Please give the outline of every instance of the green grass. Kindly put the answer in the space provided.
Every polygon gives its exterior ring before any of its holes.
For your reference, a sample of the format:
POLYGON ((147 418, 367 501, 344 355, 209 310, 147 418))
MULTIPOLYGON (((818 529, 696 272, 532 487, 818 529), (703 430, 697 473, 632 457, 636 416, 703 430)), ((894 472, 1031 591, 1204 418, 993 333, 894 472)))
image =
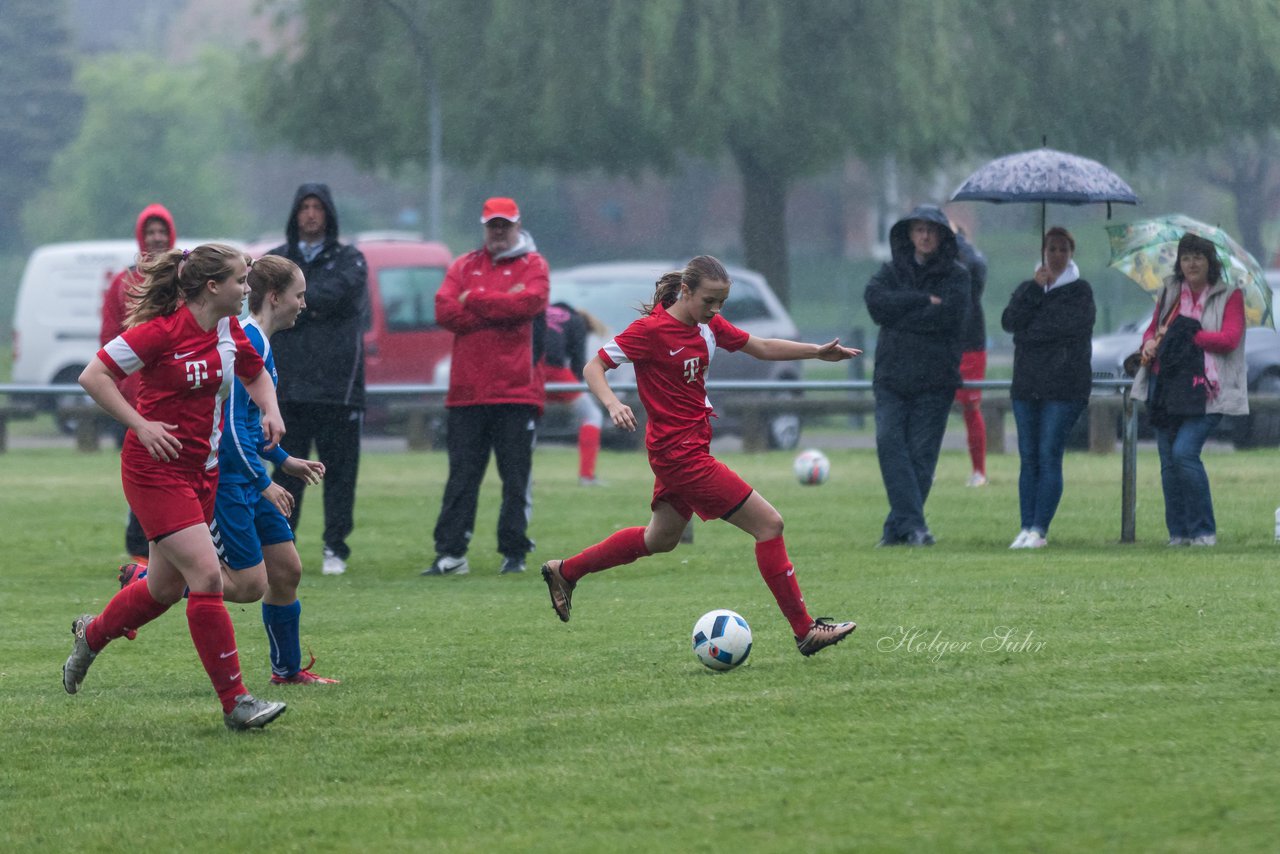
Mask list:
MULTIPOLYGON (((257 606, 230 606, 250 689, 291 702, 288 714, 262 733, 228 734, 177 609, 103 653, 74 698, 58 683, 73 615, 99 610, 112 593, 124 514, 114 455, 32 450, 0 456, 5 544, 0 652, 0 850, 584 851, 1274 851, 1276 802, 1280 801, 1276 607, 1280 586, 1272 534, 1274 452, 1209 454, 1223 545, 1214 550, 1166 549, 1154 453, 1143 451, 1137 545, 1119 545, 1119 457, 1069 456, 1067 493, 1045 551, 1009 552, 1016 529, 1016 458, 993 457, 989 488, 965 490, 966 458, 945 452, 929 512, 939 545, 929 550, 873 550, 885 506, 872 451, 832 451, 832 481, 816 489, 792 481, 789 453, 724 457, 784 513, 790 552, 813 614, 858 619, 860 630, 842 646, 802 659, 755 568, 749 538, 725 523, 698 524, 694 545, 583 580, 570 625, 555 620, 537 572, 499 578, 493 544, 497 482, 485 484, 470 577, 423 579, 445 465, 442 454, 364 456, 351 572, 341 578, 319 577, 319 495, 309 498, 302 531, 304 639, 340 686, 283 690, 267 685, 266 643, 257 606), (718 676, 696 664, 687 639, 695 618, 716 606, 736 609, 752 623, 756 645, 746 666, 718 676)), ((642 455, 603 455, 603 489, 577 488, 573 449, 546 447, 537 456, 533 534, 543 558, 568 554, 646 516, 650 479, 642 455)))

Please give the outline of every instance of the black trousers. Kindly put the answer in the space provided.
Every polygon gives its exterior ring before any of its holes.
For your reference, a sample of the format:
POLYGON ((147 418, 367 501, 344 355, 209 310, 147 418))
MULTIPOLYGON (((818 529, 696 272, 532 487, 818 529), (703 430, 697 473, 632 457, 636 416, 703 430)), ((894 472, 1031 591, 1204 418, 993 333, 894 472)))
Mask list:
MULTIPOLYGON (((350 556, 350 549, 346 541, 355 526, 353 517, 363 419, 363 410, 341 405, 289 402, 281 401, 280 407, 287 431, 281 445, 292 456, 303 459, 318 459, 326 468, 323 484, 324 524, 323 545, 345 561, 350 556), (316 457, 310 456, 314 444, 316 457)), ((277 467, 272 479, 291 493, 294 499, 294 510, 288 522, 296 532, 302 509, 305 481, 288 475, 277 467)))
POLYGON ((126 548, 130 556, 149 556, 149 543, 135 514, 129 509, 125 538, 126 548))
MULTIPOLYGON (((127 553, 131 556, 149 556, 149 542, 136 516, 130 507, 128 512, 125 536, 125 544, 127 553)), ((113 421, 110 428, 118 448, 122 448, 127 429, 123 426, 113 421)))
POLYGON ((466 554, 473 534, 480 486, 486 471, 492 449, 502 483, 502 501, 498 523, 497 539, 498 551, 505 556, 520 558, 533 549, 533 541, 528 538, 527 530, 532 508, 531 487, 532 455, 536 437, 537 407, 526 405, 501 404, 449 408, 447 416, 447 444, 449 471, 440 515, 433 531, 437 555, 461 556, 466 554))

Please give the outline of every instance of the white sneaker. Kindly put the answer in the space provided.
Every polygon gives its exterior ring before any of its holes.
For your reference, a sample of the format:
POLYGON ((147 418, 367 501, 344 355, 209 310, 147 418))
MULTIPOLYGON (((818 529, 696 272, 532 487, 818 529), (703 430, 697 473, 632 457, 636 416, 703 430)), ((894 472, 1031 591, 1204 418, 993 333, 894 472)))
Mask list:
POLYGON ((322 575, 340 575, 344 574, 347 568, 346 561, 331 550, 326 547, 323 552, 322 575))
POLYGON ((969 487, 979 487, 987 485, 988 481, 984 473, 975 471, 971 475, 968 480, 966 485, 969 487))
POLYGON ((1028 529, 1024 529, 1023 528, 1009 547, 1011 549, 1019 549, 1026 548, 1028 539, 1031 537, 1033 532, 1028 529))
POLYGON ((1038 549, 1047 546, 1047 539, 1036 530, 1032 529, 1023 547, 1030 549, 1038 549))
POLYGON ((1216 534, 1208 534, 1195 537, 1189 540, 1189 545, 1195 547, 1211 547, 1217 545, 1216 534))

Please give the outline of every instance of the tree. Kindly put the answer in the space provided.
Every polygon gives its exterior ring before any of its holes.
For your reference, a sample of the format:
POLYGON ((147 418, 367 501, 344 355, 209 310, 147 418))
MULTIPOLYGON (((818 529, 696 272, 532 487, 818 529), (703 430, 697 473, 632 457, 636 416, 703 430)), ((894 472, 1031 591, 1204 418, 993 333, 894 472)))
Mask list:
POLYGON ((174 212, 181 234, 223 235, 240 233, 245 217, 228 157, 239 147, 237 136, 244 123, 238 110, 231 57, 209 53, 196 65, 174 69, 147 55, 108 54, 84 64, 76 80, 86 102, 84 121, 75 140, 56 156, 50 172, 50 188, 33 200, 24 214, 28 233, 37 242, 130 235, 138 211, 148 203, 161 202, 174 212))
POLYGON ((1103 160, 1132 164, 1152 154, 1223 151, 1202 174, 1186 176, 1189 181, 1209 179, 1230 190, 1237 200, 1238 225, 1248 249, 1261 253, 1261 226, 1269 190, 1267 162, 1270 130, 1280 123, 1280 4, 1272 0, 1242 0, 1229 4, 1205 4, 1168 0, 1116 4, 1113 0, 965 0, 967 28, 973 39, 971 54, 999 60, 965 63, 977 145, 995 153, 1032 148, 1046 135, 1051 146, 1103 160))
MULTIPOLYGON (((785 4, 734 0, 491 0, 485 4, 454 0, 396 0, 421 18, 420 31, 429 35, 443 100, 445 150, 452 162, 467 165, 517 164, 635 175, 647 168, 673 169, 682 154, 733 157, 745 188, 742 236, 748 264, 766 273, 785 300, 788 291, 785 215, 788 192, 795 179, 838 163, 851 150, 877 155, 893 149, 906 161, 923 162, 958 142, 965 110, 951 79, 951 2, 796 0, 785 4)), ((342 151, 367 164, 392 165, 421 161, 422 99, 400 23, 381 3, 360 7, 303 0, 297 11, 301 48, 266 60, 256 115, 280 137, 310 151, 342 151)))
POLYGON ((42 185, 54 155, 73 136, 80 120, 83 102, 73 87, 73 67, 69 33, 65 25, 66 4, 57 0, 7 0, 0 22, 0 55, 6 58, 0 65, 0 244, 16 245, 20 234, 19 217, 23 205, 42 185))
POLYGON ((948 2, 907 2, 803 0, 779 4, 732 0, 716 3, 694 1, 686 5, 693 19, 687 53, 707 85, 698 88, 686 109, 689 120, 706 123, 711 134, 722 139, 742 174, 744 194, 742 237, 748 265, 765 273, 784 300, 790 294, 785 216, 788 193, 796 179, 832 167, 851 151, 870 159, 893 153, 906 162, 922 167, 962 144, 966 110, 951 71, 954 22, 948 2))

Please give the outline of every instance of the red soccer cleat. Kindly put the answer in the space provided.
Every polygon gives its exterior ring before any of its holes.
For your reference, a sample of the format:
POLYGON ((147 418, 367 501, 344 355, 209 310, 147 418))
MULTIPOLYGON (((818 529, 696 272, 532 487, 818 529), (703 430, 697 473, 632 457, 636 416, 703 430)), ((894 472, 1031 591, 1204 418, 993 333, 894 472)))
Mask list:
POLYGON ((121 590, 134 581, 147 576, 147 562, 134 562, 124 564, 119 567, 118 578, 121 590))
POLYGON ((270 679, 271 684, 278 685, 301 684, 340 684, 340 680, 324 677, 314 673, 310 670, 314 666, 316 659, 312 654, 309 664, 291 676, 283 676, 273 673, 270 679))

